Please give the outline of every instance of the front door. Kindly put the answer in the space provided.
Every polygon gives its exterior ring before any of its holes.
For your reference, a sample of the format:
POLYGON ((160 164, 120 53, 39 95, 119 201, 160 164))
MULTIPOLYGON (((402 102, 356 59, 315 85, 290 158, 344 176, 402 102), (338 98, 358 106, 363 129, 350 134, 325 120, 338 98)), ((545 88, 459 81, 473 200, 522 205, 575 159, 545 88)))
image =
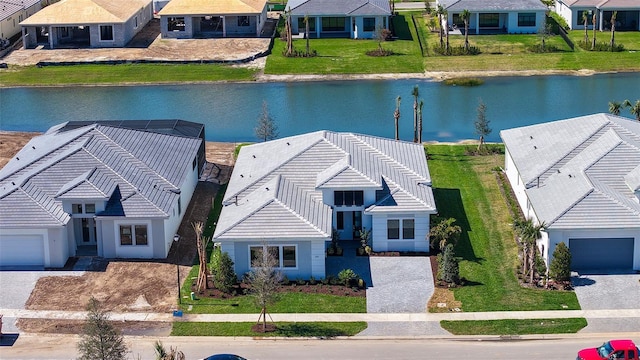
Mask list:
POLYGON ((360 238, 360 232, 362 229, 362 211, 356 211, 352 212, 352 217, 353 239, 355 240, 359 240, 360 238))
POLYGON ((78 245, 96 245, 96 233, 95 220, 92 218, 81 218, 81 230, 82 228, 81 243, 78 245))

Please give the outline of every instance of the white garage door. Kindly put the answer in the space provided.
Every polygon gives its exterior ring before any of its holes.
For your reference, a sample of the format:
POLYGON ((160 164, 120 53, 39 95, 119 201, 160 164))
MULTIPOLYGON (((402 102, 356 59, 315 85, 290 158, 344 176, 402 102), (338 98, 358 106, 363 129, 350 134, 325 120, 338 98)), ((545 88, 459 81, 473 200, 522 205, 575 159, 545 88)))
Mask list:
POLYGON ((42 235, 2 235, 0 238, 0 266, 44 266, 44 247, 42 235))

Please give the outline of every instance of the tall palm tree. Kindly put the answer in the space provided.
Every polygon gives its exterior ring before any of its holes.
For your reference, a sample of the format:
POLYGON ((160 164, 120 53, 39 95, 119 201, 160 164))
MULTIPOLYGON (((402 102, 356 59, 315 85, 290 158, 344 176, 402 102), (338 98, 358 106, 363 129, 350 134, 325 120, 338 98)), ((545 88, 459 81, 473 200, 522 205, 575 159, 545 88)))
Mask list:
POLYGON ((588 31, 588 17, 589 19, 588 13, 587 11, 583 11, 582 15, 582 19, 583 21, 585 34, 584 37, 585 47, 588 46, 589 42, 588 31))
POLYGON ((529 282, 533 283, 535 271, 536 245, 536 241, 542 237, 542 230, 546 225, 542 223, 535 225, 531 219, 527 219, 522 221, 518 221, 513 224, 517 232, 521 239, 523 247, 523 274, 529 274, 529 282))
POLYGON ((413 142, 418 142, 418 105, 419 89, 418 85, 415 85, 413 89, 411 94, 414 98, 413 109, 414 110, 413 127, 414 134, 413 138, 413 142))
POLYGON ((438 5, 436 10, 436 14, 438 17, 438 23, 439 33, 440 47, 442 48, 444 47, 443 36, 443 30, 442 17, 444 14, 445 10, 443 6, 439 4, 438 5))
POLYGON ((424 102, 425 101, 421 100, 420 101, 418 109, 419 114, 418 123, 418 141, 421 145, 422 141, 423 125, 423 108, 424 102))
POLYGON ((467 9, 464 9, 460 15, 461 19, 464 21, 465 41, 464 45, 465 51, 467 54, 469 51, 468 30, 469 27, 470 13, 467 9))
POLYGON ((616 23, 617 11, 613 11, 611 18, 611 34, 610 47, 611 51, 614 51, 615 41, 615 31, 616 23))
POLYGON ((611 101, 613 102, 609 102, 609 111, 611 114, 619 116, 620 115, 620 111, 622 107, 622 105, 620 102, 616 101, 611 101))
POLYGON ((395 128, 395 140, 399 140, 399 127, 400 111, 400 107, 401 97, 397 95, 396 102, 396 108, 394 112, 395 128))
POLYGON ((448 15, 448 11, 446 10, 444 10, 443 15, 445 19, 445 23, 444 27, 446 40, 445 46, 445 50, 448 55, 449 53, 449 34, 448 15))
POLYGON ((625 100, 623 104, 623 107, 628 107, 630 110, 631 114, 635 116, 636 120, 640 121, 640 100, 637 100, 633 105, 629 100, 625 100))
POLYGON ((597 15, 597 11, 594 11, 592 18, 593 30, 593 34, 592 45, 591 50, 595 50, 596 44, 596 31, 597 15))

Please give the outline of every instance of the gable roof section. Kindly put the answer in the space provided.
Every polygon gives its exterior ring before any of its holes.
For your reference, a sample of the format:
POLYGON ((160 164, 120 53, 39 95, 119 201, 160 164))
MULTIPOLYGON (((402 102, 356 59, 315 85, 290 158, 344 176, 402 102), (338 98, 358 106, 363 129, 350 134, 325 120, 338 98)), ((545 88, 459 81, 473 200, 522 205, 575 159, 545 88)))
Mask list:
POLYGON ((292 15, 302 16, 307 15, 319 16, 326 15, 332 15, 336 16, 343 15, 356 15, 385 16, 392 15, 388 1, 384 0, 310 0, 302 1, 298 0, 288 1, 287 6, 290 10, 292 15))
POLYGON ((94 24, 110 24, 123 23, 127 21, 142 9, 150 4, 152 0, 62 0, 58 2, 45 7, 19 24, 26 26, 49 25, 71 25, 94 24))
MULTIPOLYGON (((22 192, 41 207, 25 207, 15 213, 26 219, 42 217, 42 210, 54 215, 57 225, 64 225, 69 216, 62 209, 62 200, 84 199, 107 200, 115 209, 108 208, 98 216, 110 215, 144 217, 167 217, 183 183, 201 144, 201 139, 93 124, 64 131, 59 127, 31 140, 0 172, 0 212, 13 207, 11 199, 22 192)), ((0 226, 16 226, 11 218, 0 217, 0 226)))
POLYGON ((640 163, 640 123, 628 119, 606 114, 596 114, 571 119, 502 131, 501 136, 514 163, 527 187, 526 194, 539 220, 545 222, 548 228, 560 229, 629 227, 640 228, 640 205, 627 181, 634 178, 640 163), (575 139, 562 140, 564 136, 571 137, 573 132, 575 139), (552 146, 553 141, 558 141, 556 148, 552 146), (544 164, 532 164, 532 162, 541 162, 544 164))
POLYGON ((171 0, 167 5, 160 10, 158 14, 162 16, 189 15, 199 15, 204 16, 222 14, 257 14, 262 13, 266 5, 267 0, 171 0))
POLYGON ((214 235, 215 239, 299 237, 320 236, 326 238, 331 237, 332 217, 331 208, 323 203, 322 189, 359 189, 368 188, 383 189, 383 185, 389 182, 388 196, 396 200, 379 204, 379 211, 418 211, 435 212, 435 204, 430 186, 431 181, 423 148, 418 144, 398 141, 357 134, 320 131, 242 147, 223 201, 224 206, 214 235))
POLYGON ((444 8, 451 12, 461 12, 466 9, 472 12, 497 11, 546 11, 547 7, 538 0, 440 0, 437 2, 441 3, 444 8))

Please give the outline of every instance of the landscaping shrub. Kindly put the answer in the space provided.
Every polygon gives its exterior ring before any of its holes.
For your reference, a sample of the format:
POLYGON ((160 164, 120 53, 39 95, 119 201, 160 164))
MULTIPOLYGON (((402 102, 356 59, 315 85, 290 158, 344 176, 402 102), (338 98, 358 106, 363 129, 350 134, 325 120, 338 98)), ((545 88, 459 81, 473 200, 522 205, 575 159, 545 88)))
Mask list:
POLYGON ((565 19, 559 14, 555 12, 551 11, 548 13, 548 17, 547 19, 551 18, 555 23, 558 27, 562 27, 564 29, 568 31, 569 30, 569 26, 565 19))
POLYGON ((350 286, 352 282, 356 281, 359 278, 357 274, 351 269, 344 269, 338 273, 338 279, 346 286, 350 286))
POLYGON ((211 259, 211 269, 213 274, 214 286, 217 289, 225 293, 230 293, 234 285, 237 281, 237 277, 233 267, 234 264, 227 252, 222 252, 219 247, 214 247, 211 259))
POLYGON ((534 44, 536 45, 531 45, 527 47, 527 50, 534 53, 548 53, 557 52, 561 51, 557 46, 551 45, 548 44, 543 47, 541 44, 534 44))
POLYGON ((615 44, 612 50, 611 45, 607 42, 602 42, 596 43, 595 49, 594 47, 592 50, 592 46, 591 42, 587 43, 586 45, 584 41, 578 41, 578 46, 584 50, 588 51, 611 52, 620 52, 625 51, 624 45, 620 44, 615 44))
POLYGON ((470 46, 468 52, 464 46, 449 46, 448 51, 443 47, 436 43, 433 47, 433 51, 437 54, 445 56, 454 56, 475 55, 479 55, 481 52, 479 48, 475 46, 470 46))
POLYGON ((466 86, 470 87, 482 85, 485 82, 481 79, 477 78, 454 78, 452 79, 446 79, 444 82, 445 85, 454 86, 466 86))

